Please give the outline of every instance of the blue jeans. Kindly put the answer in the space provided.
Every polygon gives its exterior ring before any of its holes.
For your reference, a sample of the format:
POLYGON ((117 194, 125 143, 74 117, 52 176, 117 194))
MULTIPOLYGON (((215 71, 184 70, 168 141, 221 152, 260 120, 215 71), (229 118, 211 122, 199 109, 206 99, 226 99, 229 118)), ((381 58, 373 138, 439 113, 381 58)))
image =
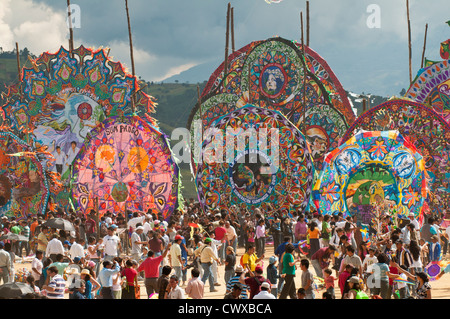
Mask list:
POLYGON ((234 268, 229 270, 225 270, 224 276, 225 284, 228 284, 229 280, 234 276, 235 272, 234 268))
POLYGON ((202 281, 205 285, 207 279, 209 280, 210 290, 212 293, 215 289, 214 282, 214 276, 212 270, 211 272, 212 263, 201 263, 201 264, 203 271, 202 281))
POLYGON ((182 267, 180 266, 174 266, 172 267, 174 271, 176 276, 177 276, 178 280, 181 281, 182 279, 182 267))

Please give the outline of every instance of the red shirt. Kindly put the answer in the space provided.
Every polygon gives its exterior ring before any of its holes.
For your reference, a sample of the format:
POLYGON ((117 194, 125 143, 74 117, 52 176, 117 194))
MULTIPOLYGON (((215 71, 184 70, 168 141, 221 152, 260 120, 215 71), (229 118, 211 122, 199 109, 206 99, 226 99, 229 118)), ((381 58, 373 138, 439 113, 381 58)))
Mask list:
POLYGON ((345 286, 345 284, 347 280, 350 276, 350 273, 344 270, 339 276, 338 281, 339 286, 341 291, 341 295, 343 293, 345 286))
POLYGON ((160 264, 163 259, 163 255, 156 257, 150 257, 146 258, 142 264, 138 267, 137 272, 141 272, 143 269, 145 274, 145 278, 158 278, 159 276, 159 270, 160 264))
POLYGON ((221 241, 224 237, 226 233, 227 230, 223 227, 219 227, 221 226, 215 228, 215 239, 221 241))
MULTIPOLYGON (((392 274, 397 274, 395 275, 399 274, 399 272, 397 268, 395 267, 389 267, 389 272, 392 274)), ((392 287, 393 283, 393 279, 389 278, 389 285, 391 285, 392 287)))
POLYGON ((259 293, 260 289, 260 286, 255 279, 255 277, 257 277, 260 282, 260 283, 267 282, 270 284, 270 281, 262 276, 259 276, 258 274, 258 276, 245 278, 245 284, 249 287, 250 293, 250 299, 253 299, 254 296, 259 293))
POLYGON ((89 219, 85 221, 86 229, 86 233, 92 234, 90 233, 95 233, 96 230, 95 225, 96 224, 94 220, 93 219, 89 219))
POLYGON ((135 279, 137 275, 137 273, 136 269, 127 267, 122 270, 122 276, 125 276, 127 280, 129 286, 134 286, 135 284, 135 279))

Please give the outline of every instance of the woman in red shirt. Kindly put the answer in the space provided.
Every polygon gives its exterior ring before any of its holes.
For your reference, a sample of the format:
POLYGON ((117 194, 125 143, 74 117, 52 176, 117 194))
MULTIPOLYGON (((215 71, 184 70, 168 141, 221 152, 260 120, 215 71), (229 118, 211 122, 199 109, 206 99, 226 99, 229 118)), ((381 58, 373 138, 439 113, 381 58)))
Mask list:
POLYGON ((137 275, 138 275, 137 271, 133 267, 133 263, 130 259, 126 261, 126 266, 122 271, 121 275, 125 277, 127 282, 127 287, 122 289, 122 299, 136 299, 136 288, 138 285, 137 275))

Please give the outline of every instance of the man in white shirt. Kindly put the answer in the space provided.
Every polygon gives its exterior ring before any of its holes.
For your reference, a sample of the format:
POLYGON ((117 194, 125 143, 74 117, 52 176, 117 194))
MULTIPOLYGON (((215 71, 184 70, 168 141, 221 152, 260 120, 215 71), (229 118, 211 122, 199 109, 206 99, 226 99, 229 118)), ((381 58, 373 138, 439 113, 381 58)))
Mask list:
POLYGON ((63 173, 63 167, 66 157, 64 153, 61 150, 60 146, 56 146, 56 151, 54 155, 53 153, 55 160, 55 164, 56 172, 62 175, 63 173))
POLYGON ((69 253, 72 260, 76 258, 74 257, 85 257, 85 253, 84 248, 85 241, 84 239, 80 239, 79 243, 73 241, 70 248, 69 253))
POLYGON ((71 144, 71 146, 68 151, 66 158, 66 167, 69 171, 70 173, 72 166, 72 164, 76 157, 79 151, 79 148, 77 148, 77 143, 76 141, 72 141, 71 144))
POLYGON ((42 261, 44 253, 42 251, 38 250, 37 250, 34 258, 31 265, 32 273, 33 276, 36 282, 39 282, 41 274, 42 274, 43 265, 42 261))
POLYGON ((59 239, 59 235, 55 234, 52 234, 52 239, 48 242, 45 255, 52 259, 52 261, 56 261, 56 255, 60 254, 64 255, 65 251, 64 252, 64 247, 62 243, 59 239))
POLYGON ((139 216, 139 215, 136 211, 135 213, 134 211, 133 216, 128 222, 127 225, 132 228, 132 232, 135 229, 137 224, 139 223, 143 225, 146 217, 145 215, 139 216))
POLYGON ((261 285, 261 291, 252 298, 255 299, 276 299, 276 298, 270 291, 271 288, 269 283, 267 282, 263 282, 261 285))
POLYGON ((120 238, 116 235, 115 234, 115 228, 113 227, 109 227, 107 231, 107 235, 103 238, 104 251, 105 255, 104 260, 107 260, 111 261, 116 257, 117 257, 119 253, 122 249, 120 238))
POLYGON ((225 223, 226 235, 225 233, 226 241, 226 247, 231 246, 233 247, 234 251, 237 251, 237 234, 235 228, 232 226, 231 225, 229 221, 226 221, 225 223))
POLYGON ((182 274, 182 264, 183 266, 181 254, 181 249, 180 245, 182 241, 182 237, 180 235, 176 235, 175 238, 174 242, 170 249, 170 262, 171 266, 174 270, 175 274, 177 278, 181 278, 182 274))
POLYGON ((177 276, 173 275, 170 279, 168 284, 167 287, 165 299, 185 299, 184 291, 180 288, 178 284, 179 280, 177 276))
POLYGON ((138 226, 131 236, 131 258, 139 262, 141 260, 142 254, 142 246, 143 244, 147 244, 147 242, 145 242, 141 241, 141 234, 142 234, 144 230, 143 226, 138 226))

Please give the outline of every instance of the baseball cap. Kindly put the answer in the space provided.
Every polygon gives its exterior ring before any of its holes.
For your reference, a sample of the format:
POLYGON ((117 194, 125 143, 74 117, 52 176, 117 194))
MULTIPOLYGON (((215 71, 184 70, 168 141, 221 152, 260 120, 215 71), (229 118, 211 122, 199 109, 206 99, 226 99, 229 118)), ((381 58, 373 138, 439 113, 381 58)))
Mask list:
POLYGON ((270 288, 270 284, 268 282, 264 282, 261 284, 261 288, 271 289, 270 288))
POLYGON ((184 238, 180 235, 176 235, 175 237, 175 241, 177 240, 181 240, 184 238))
POLYGON ((350 277, 348 281, 352 283, 358 283, 360 282, 358 277, 354 276, 350 277))
POLYGON ((208 237, 209 238, 205 238, 204 242, 207 243, 212 242, 212 239, 208 237))
POLYGON ((261 266, 257 266, 255 269, 255 272, 259 273, 263 273, 263 268, 261 266))
POLYGON ((269 264, 274 264, 277 260, 278 258, 275 256, 271 256, 269 259, 269 264))

